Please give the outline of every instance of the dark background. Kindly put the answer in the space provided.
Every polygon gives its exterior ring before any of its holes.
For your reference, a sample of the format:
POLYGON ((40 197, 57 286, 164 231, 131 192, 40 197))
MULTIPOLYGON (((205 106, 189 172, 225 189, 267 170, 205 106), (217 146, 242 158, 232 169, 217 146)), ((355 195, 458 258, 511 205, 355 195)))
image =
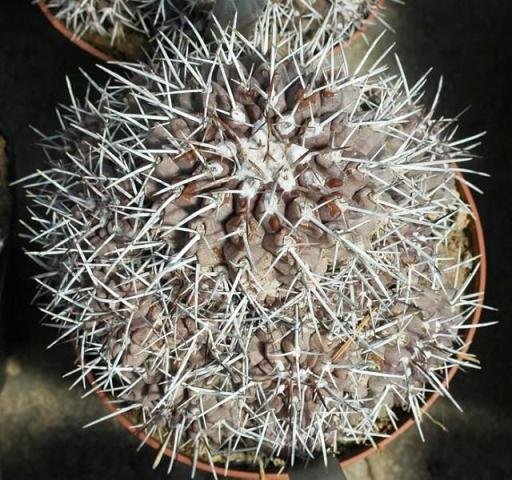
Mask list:
MULTIPOLYGON (((432 98, 439 75, 444 75, 444 91, 437 114, 452 116, 471 106, 461 119, 460 136, 488 131, 478 152, 483 157, 473 162, 472 168, 490 173, 491 179, 476 177, 472 179, 486 194, 476 198, 486 234, 489 269, 486 304, 499 308, 499 312, 485 312, 482 321, 500 321, 499 325, 480 330, 472 347, 482 362, 483 370, 457 375, 451 389, 466 411, 462 416, 442 400, 431 411, 447 427, 447 434, 433 424, 426 425, 426 444, 411 430, 381 454, 348 470, 348 479, 512 479, 512 386, 512 325, 510 318, 512 303, 512 182, 511 79, 508 73, 512 63, 511 3, 507 0, 408 0, 405 6, 391 8, 390 21, 397 31, 387 39, 397 42, 397 51, 410 78, 415 80, 430 66, 434 67, 426 99, 432 98)), ((83 431, 80 426, 103 414, 97 398, 79 399, 83 392, 80 387, 68 392, 70 381, 61 377, 71 366, 72 356, 66 347, 45 350, 54 337, 54 332, 39 325, 40 314, 29 305, 35 286, 27 279, 34 269, 23 257, 19 241, 13 237, 9 254, 10 268, 5 295, 6 303, 1 320, 5 329, 5 352, 7 356, 7 382, 0 396, 0 476, 3 480, 142 479, 165 478, 159 470, 151 471, 154 452, 147 448, 136 454, 137 442, 111 421, 83 431)), ((78 71, 79 66, 99 80, 105 76, 95 66, 96 60, 76 47, 54 30, 30 0, 1 0, 0 5, 0 131, 8 140, 13 178, 30 173, 43 162, 41 151, 33 144, 37 138, 29 124, 49 133, 56 128, 55 105, 68 100, 64 76, 69 75, 78 95, 86 84, 78 71)), ((188 478, 187 470, 175 470, 170 479, 188 478)), ((23 208, 18 192, 12 192, 18 198, 14 213, 19 215, 23 208)))

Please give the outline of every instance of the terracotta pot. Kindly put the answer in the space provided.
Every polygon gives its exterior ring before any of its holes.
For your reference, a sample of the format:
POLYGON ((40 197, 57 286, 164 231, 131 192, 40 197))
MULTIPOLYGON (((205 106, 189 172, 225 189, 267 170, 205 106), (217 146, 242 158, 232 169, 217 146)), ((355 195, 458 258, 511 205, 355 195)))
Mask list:
MULTIPOLYGON (((46 5, 45 0, 37 0, 36 3, 39 7, 52 26, 69 40, 87 52, 105 62, 120 60, 105 52, 76 35, 52 13, 51 9, 46 5)), ((384 0, 378 0, 373 10, 365 21, 362 27, 354 33, 346 43, 347 47, 361 38, 366 32, 375 19, 375 12, 383 7, 384 0)))
MULTIPOLYGON (((459 181, 459 190, 466 203, 470 207, 473 217, 468 229, 472 253, 480 256, 480 270, 473 280, 473 291, 481 293, 478 306, 473 314, 471 322, 472 328, 468 329, 465 339, 465 345, 461 352, 466 353, 475 336, 476 328, 481 316, 485 290, 487 265, 484 237, 482 226, 475 201, 469 188, 464 182, 459 181)), ((369 456, 377 450, 381 450, 415 424, 412 414, 404 417, 399 424, 399 428, 387 437, 377 442, 377 447, 365 446, 358 448, 353 448, 339 458, 342 469, 369 456)), ((115 417, 123 427, 124 427, 141 441, 159 451, 162 445, 159 441, 151 437, 147 439, 145 433, 136 427, 127 416, 120 414, 115 417)), ((260 472, 236 469, 229 469, 226 477, 241 479, 261 480, 260 472)), ((99 390, 95 390, 107 410, 111 412, 116 412, 117 408, 112 404, 109 395, 99 390)), ((289 480, 288 474, 265 473, 265 480, 289 480)), ((438 392, 430 395, 421 411, 428 411, 439 397, 438 392)), ((459 368, 455 365, 450 368, 446 379, 443 384, 447 387, 459 368)), ((177 452, 176 461, 192 466, 193 462, 191 458, 177 452)), ((197 460, 196 467, 201 470, 212 472, 211 464, 197 460)), ((217 466, 213 470, 222 477, 225 472, 224 466, 217 466)), ((93 387, 95 383, 94 376, 90 373, 87 378, 93 387)), ((172 446, 165 449, 165 455, 172 457, 172 446)))

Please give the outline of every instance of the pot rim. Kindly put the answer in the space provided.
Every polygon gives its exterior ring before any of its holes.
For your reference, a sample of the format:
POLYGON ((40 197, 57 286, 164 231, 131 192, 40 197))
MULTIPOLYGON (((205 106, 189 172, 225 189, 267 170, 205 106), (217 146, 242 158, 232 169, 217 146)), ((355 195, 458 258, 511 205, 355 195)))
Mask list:
POLYGON ((115 61, 116 59, 87 42, 75 34, 62 22, 53 14, 48 6, 45 2, 45 0, 37 0, 36 3, 44 15, 54 28, 70 41, 85 51, 105 62, 115 61))
MULTIPOLYGON (((119 61, 123 59, 118 59, 110 55, 81 38, 72 31, 54 15, 44 0, 36 0, 36 3, 44 15, 55 29, 70 41, 85 51, 101 60, 107 62, 119 61)), ((360 28, 355 31, 343 46, 347 47, 358 40, 367 32, 369 26, 373 24, 376 17, 376 12, 383 9, 384 0, 377 0, 375 4, 372 8, 368 16, 363 22, 360 28)))
MULTIPOLYGON (((486 285, 487 267, 487 259, 483 229, 476 203, 469 187, 465 182, 462 174, 458 172, 457 177, 461 195, 469 207, 473 218, 467 228, 469 233, 471 248, 475 253, 479 254, 480 264, 478 275, 473 279, 474 291, 480 293, 479 302, 472 316, 471 327, 467 332, 464 346, 460 352, 466 353, 473 341, 482 312, 486 285)), ((342 469, 369 456, 375 452, 384 448, 415 424, 414 417, 409 414, 399 427, 388 436, 376 442, 376 446, 362 446, 360 451, 352 454, 345 458, 341 455, 340 468, 342 469)), ((261 473, 254 471, 231 468, 227 470, 223 466, 215 465, 213 469, 209 463, 199 460, 195 463, 197 469, 211 473, 215 471, 218 475, 240 479, 261 480, 261 473)), ((118 414, 114 417, 121 425, 142 442, 159 451, 163 444, 153 437, 148 437, 123 414, 118 414)), ((113 413, 118 411, 117 407, 111 402, 111 398, 103 391, 95 389, 96 393, 107 410, 113 413)), ((427 401, 421 408, 422 413, 428 411, 441 395, 437 392, 430 395, 427 401)), ((265 480, 289 480, 288 473, 265 473, 265 480)), ((460 367, 454 364, 449 370, 443 384, 447 388, 460 367)), ((176 461, 186 465, 192 466, 193 462, 191 458, 177 451, 174 455, 176 461)), ((87 378, 91 386, 95 387, 95 379, 93 374, 89 371, 87 378)), ((165 455, 169 457, 173 457, 173 451, 168 446, 164 451, 165 455)))

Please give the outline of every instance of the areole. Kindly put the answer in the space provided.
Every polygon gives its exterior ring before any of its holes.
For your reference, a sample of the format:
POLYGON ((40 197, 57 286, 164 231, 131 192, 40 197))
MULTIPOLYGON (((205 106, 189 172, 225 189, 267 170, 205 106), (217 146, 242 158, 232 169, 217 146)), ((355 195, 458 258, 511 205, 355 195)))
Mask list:
MULTIPOLYGON (((472 220, 467 229, 470 239, 471 248, 474 255, 479 257, 480 263, 478 275, 474 278, 472 292, 480 292, 479 305, 475 310, 470 323, 472 327, 467 331, 464 348, 459 353, 466 353, 471 345, 476 332, 476 326, 480 320, 486 284, 487 263, 483 230, 477 207, 470 189, 459 174, 459 191, 472 213, 472 220)), ((377 442, 377 447, 363 446, 358 449, 351 449, 344 455, 340 455, 340 468, 344 468, 369 456, 377 450, 381 450, 415 424, 413 417, 410 415, 403 418, 398 429, 388 436, 377 442)), ((196 467, 201 470, 211 472, 215 471, 219 475, 226 475, 230 478, 258 480, 285 480, 290 478, 287 473, 265 473, 263 478, 262 472, 237 469, 226 469, 221 464, 212 468, 208 462, 196 461, 196 467)), ((156 450, 160 450, 163 445, 153 437, 146 438, 146 434, 141 429, 136 427, 126 415, 118 414, 115 418, 125 428, 139 439, 156 450)), ((107 410, 114 413, 118 410, 111 402, 111 398, 103 391, 96 389, 95 391, 107 410)), ((174 455, 176 461, 186 465, 193 465, 193 459, 179 452, 174 455)), ((433 393, 422 408, 424 412, 431 408, 439 397, 439 393, 433 393)), ((444 382, 445 387, 449 384, 457 372, 458 366, 451 367, 444 382)), ((173 457, 172 445, 164 450, 165 455, 173 457)), ((90 372, 87 377, 92 386, 95 386, 95 378, 90 372)))

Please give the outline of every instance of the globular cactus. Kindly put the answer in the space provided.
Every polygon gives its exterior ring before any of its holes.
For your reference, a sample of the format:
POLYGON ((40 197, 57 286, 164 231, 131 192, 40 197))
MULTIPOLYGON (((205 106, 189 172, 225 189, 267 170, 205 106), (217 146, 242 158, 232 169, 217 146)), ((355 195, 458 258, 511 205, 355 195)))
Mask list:
MULTIPOLYGON (((291 50, 296 50, 307 44, 310 49, 321 50, 332 37, 340 41, 348 42, 357 31, 362 31, 366 25, 373 22, 373 17, 380 19, 382 23, 386 25, 379 10, 380 0, 181 0, 179 7, 175 9, 179 15, 168 14, 166 21, 161 21, 165 15, 155 15, 155 0, 140 0, 147 3, 148 21, 158 16, 159 30, 164 32, 170 39, 176 39, 191 27, 200 32, 205 38, 209 38, 213 30, 214 37, 216 25, 220 24, 221 30, 234 23, 239 31, 249 38, 268 50, 277 45, 284 48, 278 48, 279 53, 286 54, 291 50)), ((163 11, 162 4, 161 0, 159 11, 163 11)))
MULTIPOLYGON (((382 19, 379 9, 380 0, 271 0, 266 2, 258 21, 254 21, 255 27, 247 36, 255 37, 259 40, 266 37, 271 42, 282 43, 293 50, 300 48, 305 42, 311 45, 317 50, 321 50, 332 37, 347 43, 357 31, 363 31, 368 23, 374 23, 373 17, 382 19), (276 23, 278 27, 278 36, 269 36, 269 32, 276 23)), ((216 4, 224 3, 217 0, 216 4)))
POLYGON ((353 443, 371 443, 397 427, 401 409, 412 413, 420 426, 422 405, 433 391, 452 398, 442 383, 451 365, 475 366, 472 355, 459 356, 467 323, 477 305, 468 286, 478 268, 478 259, 471 256, 464 230, 472 214, 457 190, 458 162, 470 159, 474 140, 454 140, 454 121, 434 118, 433 111, 418 104, 425 79, 410 87, 401 75, 390 76, 378 65, 364 75, 350 75, 338 61, 339 48, 330 44, 314 56, 261 54, 241 37, 227 31, 214 54, 192 42, 186 56, 171 44, 161 48, 148 66, 126 65, 127 78, 112 72, 110 82, 103 89, 92 82, 89 97, 61 110, 61 131, 45 139, 50 166, 24 181, 33 217, 28 227, 31 244, 40 246, 30 254, 46 271, 37 278, 46 300, 43 310, 61 330, 60 340, 72 340, 80 353, 80 380, 92 372, 98 387, 108 392, 148 435, 159 437, 163 445, 208 461, 278 462, 336 452, 353 443))
POLYGON ((82 37, 94 46, 118 59, 136 60, 143 57, 143 52, 151 49, 150 40, 162 33, 179 45, 183 36, 192 35, 200 31, 208 43, 212 41, 212 29, 219 23, 226 26, 235 22, 240 27, 246 26, 250 31, 268 0, 228 0, 224 3, 210 0, 42 0, 60 21, 78 37, 82 37))

